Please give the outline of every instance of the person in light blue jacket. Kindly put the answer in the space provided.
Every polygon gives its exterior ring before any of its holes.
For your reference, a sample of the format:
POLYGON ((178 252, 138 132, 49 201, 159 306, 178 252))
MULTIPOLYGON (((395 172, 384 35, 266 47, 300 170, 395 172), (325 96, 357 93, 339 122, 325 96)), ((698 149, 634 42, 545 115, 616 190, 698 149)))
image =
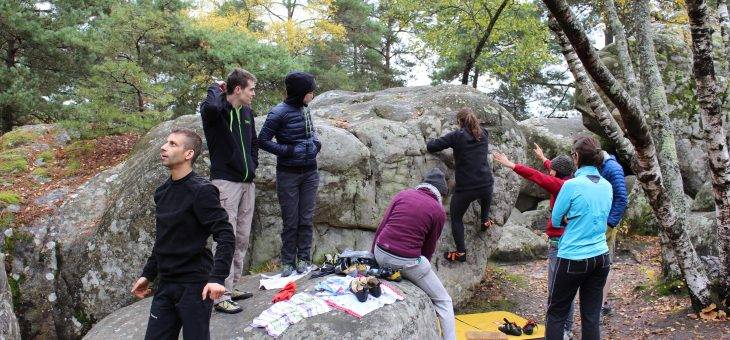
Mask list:
POLYGON ((612 186, 607 180, 601 177, 598 167, 603 164, 603 153, 598 143, 592 137, 578 137, 573 143, 571 155, 577 169, 574 178, 565 182, 556 199, 551 218, 555 227, 564 227, 565 231, 558 243, 557 264, 549 297, 546 321, 546 340, 562 340, 565 321, 575 295, 580 291, 581 334, 583 339, 600 339, 600 321, 602 301, 602 291, 609 273, 611 264, 605 235, 613 198, 612 186))

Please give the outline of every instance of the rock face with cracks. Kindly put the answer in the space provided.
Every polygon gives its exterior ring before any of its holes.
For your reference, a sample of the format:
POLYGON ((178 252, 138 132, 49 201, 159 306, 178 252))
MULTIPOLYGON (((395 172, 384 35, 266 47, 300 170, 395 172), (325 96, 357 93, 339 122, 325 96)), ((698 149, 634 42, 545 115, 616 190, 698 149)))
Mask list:
MULTIPOLYGON (((169 176, 159 160, 158 150, 173 127, 191 128, 202 134, 200 116, 184 116, 158 125, 142 138, 126 161, 97 175, 67 196, 65 202, 51 215, 40 218, 13 235, 14 246, 11 272, 19 287, 17 312, 24 338, 78 338, 104 317, 134 302, 129 290, 151 251, 154 239, 154 205, 152 193, 169 176)), ((434 155, 426 153, 425 142, 454 129, 454 114, 462 106, 472 106, 490 135, 490 147, 500 150, 516 161, 525 162, 524 139, 513 117, 484 94, 465 86, 445 85, 434 87, 395 88, 373 93, 359 93, 332 91, 319 95, 311 105, 315 127, 323 146, 318 158, 320 181, 314 220, 313 258, 319 261, 324 253, 338 252, 346 249, 370 249, 373 233, 390 198, 400 190, 417 185, 426 171, 435 166, 441 167, 453 180, 453 156, 449 150, 434 155)), ((473 204, 465 217, 467 247, 469 254, 467 263, 451 264, 442 258, 442 252, 455 249, 448 222, 445 227, 432 262, 435 269, 457 305, 470 298, 469 289, 481 279, 489 256, 500 236, 501 226, 482 233, 477 226, 477 205, 473 204)), ((275 157, 261 150, 256 182, 256 206, 248 262, 252 269, 262 268, 278 259, 281 227, 280 211, 275 192, 275 157)), ((495 171, 494 198, 490 215, 500 226, 505 223, 518 195, 521 179, 510 170, 493 165, 495 171)), ((195 166, 196 172, 208 176, 209 158, 206 150, 195 166)), ((260 127, 266 117, 258 117, 255 124, 260 127)), ((412 306, 413 313, 421 313, 422 307, 412 306)), ((448 199, 444 203, 448 212, 448 199)))

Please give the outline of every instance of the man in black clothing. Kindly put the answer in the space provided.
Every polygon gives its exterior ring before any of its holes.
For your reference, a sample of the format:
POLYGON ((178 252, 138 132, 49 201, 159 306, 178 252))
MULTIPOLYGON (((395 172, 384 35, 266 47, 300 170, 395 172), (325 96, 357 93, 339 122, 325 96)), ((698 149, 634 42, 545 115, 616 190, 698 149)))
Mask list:
POLYGON ((170 169, 170 178, 157 189, 154 195, 156 207, 156 238, 154 246, 140 277, 133 286, 132 293, 139 298, 145 298, 150 292, 149 283, 159 276, 160 280, 152 302, 145 339, 177 339, 181 328, 185 339, 210 339, 209 325, 213 301, 225 292, 224 281, 228 275, 233 255, 235 238, 225 210, 220 205, 218 188, 192 171, 192 165, 202 151, 202 140, 195 132, 185 129, 175 129, 168 137, 161 149, 162 164, 170 169), (211 234, 217 245, 215 258, 206 246, 207 240, 211 234))
POLYGON ((240 291, 234 287, 242 275, 245 255, 248 247, 255 201, 255 185, 253 181, 258 163, 258 145, 253 113, 250 106, 255 95, 256 77, 243 69, 234 69, 227 78, 226 82, 220 82, 209 86, 207 96, 201 105, 201 119, 210 154, 211 168, 211 182, 219 189, 221 206, 228 212, 229 222, 233 228, 236 240, 234 255, 230 273, 225 281, 226 293, 214 302, 214 306, 217 311, 234 314, 243 310, 234 301, 250 297, 252 293, 240 291))

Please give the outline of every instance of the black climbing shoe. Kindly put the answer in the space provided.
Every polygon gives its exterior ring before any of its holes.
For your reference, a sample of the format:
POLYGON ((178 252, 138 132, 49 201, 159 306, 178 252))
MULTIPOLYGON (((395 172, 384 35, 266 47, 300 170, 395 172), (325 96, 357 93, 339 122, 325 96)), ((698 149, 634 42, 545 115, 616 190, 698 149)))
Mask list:
POLYGON ((535 320, 530 319, 527 322, 522 328, 523 332, 528 335, 532 335, 535 328, 536 329, 537 328, 537 324, 535 320))
POLYGON ((350 291, 355 295, 359 302, 365 302, 368 298, 369 292, 367 282, 364 278, 356 278, 351 281, 350 287, 350 291))
POLYGON ((370 292, 368 293, 376 298, 380 297, 382 292, 380 280, 373 276, 369 276, 368 278, 367 276, 367 286, 369 291, 370 292))
POLYGON ((511 322, 505 318, 504 319, 505 323, 501 325, 498 327, 499 331, 500 331, 508 335, 518 336, 522 335, 522 329, 516 324, 517 323, 511 322))

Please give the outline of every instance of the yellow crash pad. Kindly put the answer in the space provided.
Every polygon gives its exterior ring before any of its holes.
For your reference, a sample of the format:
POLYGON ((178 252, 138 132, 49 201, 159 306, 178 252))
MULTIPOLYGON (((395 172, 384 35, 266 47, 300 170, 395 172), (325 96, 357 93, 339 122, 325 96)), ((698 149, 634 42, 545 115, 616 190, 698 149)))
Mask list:
MULTIPOLYGON (((504 323, 503 319, 506 318, 510 321, 515 322, 521 328, 528 320, 511 312, 503 311, 493 311, 491 312, 470 314, 458 315, 455 317, 456 321, 456 340, 466 340, 466 333, 469 331, 490 331, 499 332, 498 326, 504 323)), ((544 325, 540 324, 534 330, 532 335, 508 336, 508 339, 537 339, 544 338, 545 334, 545 329, 544 325)))

